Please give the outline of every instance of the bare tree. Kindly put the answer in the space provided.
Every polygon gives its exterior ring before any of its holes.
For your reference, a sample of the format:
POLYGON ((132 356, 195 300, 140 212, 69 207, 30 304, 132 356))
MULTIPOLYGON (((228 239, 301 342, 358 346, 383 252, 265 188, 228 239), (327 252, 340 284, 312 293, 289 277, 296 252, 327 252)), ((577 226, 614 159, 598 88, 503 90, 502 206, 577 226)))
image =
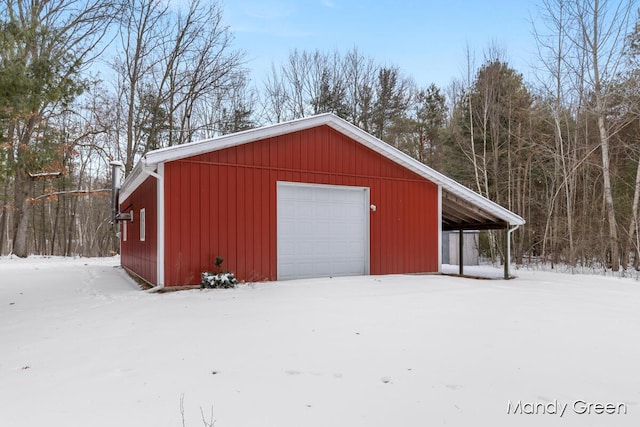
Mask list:
POLYGON ((254 113, 256 109, 257 95, 254 88, 249 87, 246 74, 242 72, 235 74, 230 85, 225 85, 212 94, 204 97, 202 102, 198 103, 195 112, 200 122, 208 125, 198 130, 198 134, 204 138, 211 138, 220 135, 237 132, 255 127, 254 113))
POLYGON ((564 208, 567 224, 567 231, 569 246, 568 261, 571 265, 575 265, 574 228, 574 209, 573 205, 577 174, 577 151, 572 133, 566 130, 567 124, 571 122, 571 116, 581 109, 581 100, 583 95, 582 84, 572 84, 568 69, 578 70, 582 68, 573 64, 570 68, 567 64, 571 58, 579 64, 582 60, 582 56, 570 54, 568 34, 570 27, 567 14, 567 5, 565 0, 546 0, 542 2, 541 16, 546 29, 533 28, 544 73, 540 80, 545 95, 551 99, 550 106, 555 145, 550 152, 555 168, 554 177, 561 177, 560 185, 555 178, 552 182, 553 187, 549 207, 550 212, 546 224, 543 245, 546 244, 552 217, 554 221, 552 247, 556 245, 558 230, 559 204, 556 196, 562 191, 564 195, 564 208), (575 105, 567 105, 567 90, 574 94, 575 105))
POLYGON ((617 1, 597 0, 572 2, 569 12, 577 26, 578 32, 571 41, 584 52, 587 61, 586 86, 593 98, 592 113, 596 116, 602 164, 603 193, 609 230, 610 263, 613 270, 617 271, 620 265, 619 236, 612 186, 610 160, 610 150, 611 124, 608 118, 609 101, 614 96, 612 83, 620 69, 623 58, 624 39, 627 33, 633 2, 627 0, 617 1))
POLYGON ((122 100, 119 106, 122 112, 119 117, 126 122, 121 125, 126 128, 123 155, 126 173, 131 170, 137 157, 152 149, 184 143, 217 128, 217 124, 197 121, 214 116, 196 114, 200 104, 215 102, 215 97, 228 94, 230 88, 238 85, 238 75, 247 73, 241 68, 242 52, 231 49, 231 36, 227 28, 222 23, 222 12, 217 2, 190 1, 185 9, 174 10, 161 0, 136 0, 130 2, 125 12, 120 31, 120 42, 123 52, 113 63, 118 76, 118 91, 122 100))
POLYGON ((274 63, 271 66, 271 72, 265 80, 264 85, 262 104, 262 114, 267 122, 274 123, 280 123, 288 118, 288 110, 286 106, 288 103, 288 96, 286 84, 283 76, 279 74, 274 63))
MULTIPOLYGON (((550 210, 545 231, 544 245, 550 235, 551 248, 556 260, 565 237, 559 232, 564 226, 568 248, 567 261, 574 265, 578 249, 576 245, 576 214, 585 211, 590 213, 582 217, 582 228, 590 228, 595 206, 592 202, 583 209, 576 209, 576 199, 581 198, 583 202, 593 198, 593 192, 601 187, 602 205, 607 227, 606 238, 608 250, 606 256, 612 269, 617 272, 621 262, 626 265, 627 249, 620 255, 620 231, 614 185, 616 164, 612 165, 612 158, 619 149, 614 143, 617 132, 625 125, 623 120, 612 113, 621 102, 620 86, 617 82, 623 67, 624 40, 629 28, 629 17, 634 4, 634 0, 545 0, 542 4, 540 26, 534 30, 542 66, 540 80, 543 93, 548 100, 554 145, 549 149, 554 166, 550 203, 550 210), (595 186, 588 168, 595 150, 600 151, 599 170, 601 186, 595 186), (584 184, 579 195, 577 185, 580 180, 584 184), (593 139, 590 130, 592 125, 597 131, 593 139), (564 214, 566 225, 561 225, 560 220, 564 214)), ((582 244, 587 242, 582 235, 582 244)))
POLYGON ((158 0, 130 1, 121 18, 119 35, 120 43, 123 53, 115 58, 113 66, 118 75, 117 88, 117 99, 121 100, 119 118, 124 122, 115 124, 117 129, 121 127, 126 129, 124 153, 120 153, 127 172, 133 168, 136 154, 145 149, 141 123, 149 120, 141 106, 142 93, 145 82, 145 77, 150 75, 159 62, 157 52, 161 47, 162 37, 165 27, 164 18, 169 6, 158 0))
MULTIPOLYGON (((629 107, 628 114, 631 116, 629 121, 636 124, 636 132, 635 139, 632 135, 629 139, 635 142, 630 145, 640 147, 640 52, 640 10, 638 10, 633 31, 628 35, 627 40, 628 49, 627 54, 629 69, 625 77, 624 88, 625 98, 629 107)), ((623 263, 626 264, 625 259, 633 247, 634 257, 634 268, 640 268, 640 244, 638 241, 638 227, 640 200, 640 154, 637 149, 632 151, 638 158, 635 177, 633 198, 629 223, 627 239, 623 247, 623 263)))
POLYGON ((366 131, 370 130, 371 121, 372 97, 372 89, 375 84, 375 80, 378 73, 379 67, 372 58, 363 56, 355 47, 347 53, 343 60, 345 95, 345 103, 349 108, 346 119, 362 128, 366 131))
MULTIPOLYGON (((324 52, 317 50, 312 52, 293 50, 285 63, 278 66, 272 64, 271 72, 264 83, 262 104, 264 119, 269 122, 277 122, 327 112, 331 112, 361 127, 367 131, 372 131, 373 126, 375 103, 381 90, 379 75, 381 67, 376 65, 372 59, 364 57, 355 48, 342 56, 338 51, 324 52)), ((399 70, 391 66, 389 70, 395 72, 387 75, 387 90, 393 84, 403 83, 397 79, 399 70)), ((408 109, 408 96, 407 103, 404 107, 408 109)), ((391 95, 387 101, 391 102, 391 95)))

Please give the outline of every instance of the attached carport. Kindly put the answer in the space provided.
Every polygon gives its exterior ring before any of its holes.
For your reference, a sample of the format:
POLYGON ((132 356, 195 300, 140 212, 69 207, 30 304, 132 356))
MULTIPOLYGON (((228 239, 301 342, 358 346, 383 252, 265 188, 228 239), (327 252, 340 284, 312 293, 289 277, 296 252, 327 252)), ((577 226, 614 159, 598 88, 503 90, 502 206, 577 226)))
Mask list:
POLYGON ((510 249, 511 233, 525 223, 524 219, 499 205, 485 198, 474 197, 475 193, 471 192, 460 192, 458 188, 447 188, 445 183, 442 192, 442 231, 459 231, 458 250, 459 274, 464 275, 464 244, 463 231, 468 230, 504 230, 504 279, 510 279, 510 249))

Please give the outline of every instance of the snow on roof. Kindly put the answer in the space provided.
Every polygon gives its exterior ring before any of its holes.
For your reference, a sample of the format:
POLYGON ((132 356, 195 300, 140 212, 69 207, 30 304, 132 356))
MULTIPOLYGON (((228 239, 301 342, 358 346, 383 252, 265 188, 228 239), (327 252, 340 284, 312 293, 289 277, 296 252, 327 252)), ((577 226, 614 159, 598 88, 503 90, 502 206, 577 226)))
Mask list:
POLYGON ((499 228, 508 225, 523 225, 526 221, 516 214, 433 169, 345 120, 331 113, 326 113, 213 138, 151 151, 144 155, 140 161, 126 179, 121 188, 120 200, 126 199, 147 177, 148 173, 156 170, 158 164, 177 160, 298 131, 324 125, 332 128, 441 187, 443 191, 443 222, 447 229, 468 228, 499 228))

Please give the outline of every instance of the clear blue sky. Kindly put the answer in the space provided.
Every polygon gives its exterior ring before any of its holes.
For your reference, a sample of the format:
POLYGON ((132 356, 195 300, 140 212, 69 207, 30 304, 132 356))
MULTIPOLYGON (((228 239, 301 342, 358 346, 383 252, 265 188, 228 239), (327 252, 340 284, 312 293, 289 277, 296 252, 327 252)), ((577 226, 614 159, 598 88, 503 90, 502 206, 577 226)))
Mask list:
POLYGON ((356 46, 362 54, 374 58, 377 63, 396 65, 423 87, 433 82, 444 89, 454 77, 461 78, 465 69, 465 52, 467 45, 475 54, 477 67, 483 62, 483 52, 493 43, 504 49, 509 64, 527 77, 530 73, 531 64, 535 59, 535 43, 532 33, 531 17, 536 15, 540 2, 532 0, 320 0, 222 0, 225 21, 235 38, 233 46, 244 50, 255 85, 261 85, 273 62, 278 66, 292 49, 331 51, 335 48, 344 53, 356 46))

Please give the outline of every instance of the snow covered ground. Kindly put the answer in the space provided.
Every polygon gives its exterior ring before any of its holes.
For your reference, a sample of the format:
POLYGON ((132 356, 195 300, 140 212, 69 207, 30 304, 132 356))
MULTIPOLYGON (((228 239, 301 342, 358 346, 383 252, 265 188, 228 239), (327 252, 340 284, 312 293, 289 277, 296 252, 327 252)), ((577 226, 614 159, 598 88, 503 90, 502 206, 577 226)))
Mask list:
POLYGON ((640 282, 627 279, 518 270, 516 281, 476 280, 434 275, 342 278, 251 284, 228 290, 193 290, 160 294, 142 293, 118 266, 118 259, 4 259, 0 259, 0 426, 182 426, 181 397, 186 426, 203 426, 201 408, 208 420, 212 409, 216 427, 301 426, 640 426, 640 282))

